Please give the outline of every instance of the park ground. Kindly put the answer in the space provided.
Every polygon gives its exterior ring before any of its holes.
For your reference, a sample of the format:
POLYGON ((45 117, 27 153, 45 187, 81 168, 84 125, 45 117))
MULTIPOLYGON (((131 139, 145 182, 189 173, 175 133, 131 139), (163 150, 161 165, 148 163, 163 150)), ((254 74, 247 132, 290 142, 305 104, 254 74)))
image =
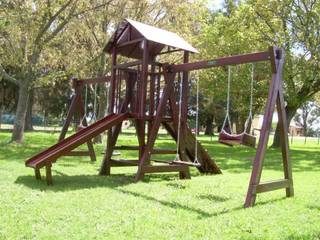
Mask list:
MULTIPOLYGON (((191 180, 179 180, 176 174, 167 174, 147 175, 143 182, 132 183, 136 168, 112 168, 112 176, 98 176, 97 174, 101 161, 104 144, 95 145, 98 161, 92 164, 87 157, 65 157, 58 160, 53 167, 54 186, 47 186, 44 180, 36 182, 33 170, 24 166, 24 161, 34 154, 56 142, 58 134, 38 132, 26 133, 24 145, 8 144, 10 133, 1 131, 0 139, 0 239, 178 239, 320 239, 320 145, 315 141, 308 140, 306 145, 303 140, 295 140, 290 149, 292 159, 295 196, 291 198, 285 198, 284 189, 258 195, 256 207, 246 209, 242 208, 247 189, 254 150, 241 146, 232 148, 218 144, 215 138, 201 136, 200 140, 224 172, 220 175, 200 175, 194 168, 191 180)), ((267 180, 283 178, 280 150, 269 149, 266 157, 262 179, 267 180)), ((133 133, 121 134, 119 145, 137 144, 133 133)), ((165 135, 160 135, 157 146, 170 148, 170 139, 165 135)), ((120 157, 133 159, 136 154, 132 152, 121 152, 120 157)))

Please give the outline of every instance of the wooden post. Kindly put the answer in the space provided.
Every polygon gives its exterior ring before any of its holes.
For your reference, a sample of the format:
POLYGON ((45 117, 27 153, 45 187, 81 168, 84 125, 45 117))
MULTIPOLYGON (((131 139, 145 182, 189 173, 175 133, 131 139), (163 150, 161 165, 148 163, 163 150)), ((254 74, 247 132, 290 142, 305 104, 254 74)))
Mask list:
MULTIPOLYGON (((188 103, 188 97, 189 85, 188 87, 189 72, 187 71, 183 71, 182 80, 182 97, 181 114, 181 118, 180 141, 179 145, 181 160, 182 160, 186 161, 187 157, 185 150, 186 149, 185 142, 185 141, 187 137, 186 133, 187 127, 187 123, 188 103)), ((188 63, 189 61, 189 53, 188 51, 184 51, 183 63, 188 63)))
POLYGON ((53 164, 49 163, 45 166, 46 172, 46 177, 47 185, 51 185, 53 184, 52 177, 52 173, 51 169, 52 165, 53 164))
POLYGON ((270 85, 267 103, 265 110, 263 122, 256 154, 254 161, 249 185, 244 207, 250 207, 254 205, 256 198, 256 194, 262 192, 269 191, 281 188, 286 188, 286 196, 293 196, 293 189, 292 174, 289 155, 288 138, 286 128, 286 119, 283 96, 282 83, 282 70, 284 62, 284 56, 279 55, 279 50, 275 50, 273 47, 269 49, 272 72, 272 79, 270 85), (281 139, 280 137, 285 179, 283 180, 273 181, 265 183, 260 183, 263 163, 266 151, 272 122, 272 118, 276 103, 279 117, 280 129, 281 139))
POLYGON ((146 105, 147 84, 148 76, 148 71, 149 53, 148 42, 145 38, 142 42, 143 46, 143 52, 142 67, 140 77, 140 82, 138 92, 138 103, 139 101, 138 110, 138 120, 136 121, 136 125, 139 144, 140 149, 139 150, 139 160, 142 156, 144 151, 145 145, 145 127, 146 105))
MULTIPOLYGON (((99 174, 102 175, 110 175, 111 173, 111 159, 115 144, 116 144, 121 128, 122 124, 122 123, 123 122, 121 122, 112 129, 108 131, 107 145, 106 148, 105 153, 100 170, 99 174)), ((126 93, 125 98, 122 103, 120 108, 119 113, 123 113, 127 111, 129 103, 132 102, 132 93, 131 91, 133 87, 136 78, 136 74, 129 73, 128 78, 126 78, 126 93)))
MULTIPOLYGON (((166 80, 167 78, 166 84, 163 90, 162 96, 160 100, 160 103, 157 109, 157 111, 152 128, 151 130, 149 139, 139 163, 139 165, 136 177, 135 176, 135 181, 138 181, 142 179, 144 174, 143 170, 143 166, 147 163, 149 162, 152 150, 158 133, 161 122, 161 118, 165 109, 168 100, 171 93, 173 89, 173 83, 175 74, 171 73, 165 73, 164 76, 166 80)), ((164 71, 169 71, 165 67, 164 71)))
POLYGON ((41 176, 40 169, 39 168, 35 168, 35 177, 37 180, 41 180, 41 176))

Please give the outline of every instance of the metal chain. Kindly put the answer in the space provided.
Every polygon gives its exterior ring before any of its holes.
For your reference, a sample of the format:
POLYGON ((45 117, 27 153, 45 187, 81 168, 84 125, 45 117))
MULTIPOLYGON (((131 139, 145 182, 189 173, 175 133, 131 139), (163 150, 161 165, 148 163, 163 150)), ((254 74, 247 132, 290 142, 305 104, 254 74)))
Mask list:
POLYGON ((83 126, 83 120, 86 119, 87 115, 87 103, 88 91, 88 87, 86 83, 85 88, 85 93, 84 108, 84 114, 81 120, 80 125, 83 126))
POLYGON ((252 121, 253 117, 252 113, 253 105, 253 91, 254 75, 254 65, 252 62, 251 67, 251 76, 250 93, 250 98, 249 113, 248 117, 245 123, 244 133, 245 131, 246 133, 249 125, 249 122, 252 121))
POLYGON ((95 84, 94 89, 94 105, 93 114, 92 118, 94 122, 97 120, 96 114, 97 108, 97 84, 95 84))
POLYGON ((226 115, 221 129, 224 130, 225 126, 228 120, 228 122, 230 130, 231 135, 232 133, 232 129, 229 115, 230 103, 230 96, 231 80, 231 66, 228 66, 228 80, 227 97, 227 102, 226 115))
POLYGON ((178 76, 178 81, 180 81, 179 98, 179 108, 178 125, 177 142, 176 153, 175 160, 180 160, 179 152, 180 138, 181 122, 181 118, 182 102, 182 90, 183 86, 181 77, 181 73, 179 71, 178 76))

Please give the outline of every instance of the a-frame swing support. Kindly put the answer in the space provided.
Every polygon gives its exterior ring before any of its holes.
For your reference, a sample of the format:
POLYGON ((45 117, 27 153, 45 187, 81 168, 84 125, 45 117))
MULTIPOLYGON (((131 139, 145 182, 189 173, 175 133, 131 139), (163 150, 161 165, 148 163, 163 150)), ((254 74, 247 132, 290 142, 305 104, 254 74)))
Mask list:
POLYGON ((183 71, 189 71, 214 67, 218 67, 263 61, 269 61, 271 66, 272 76, 269 89, 268 98, 264 114, 264 118, 257 149, 253 164, 249 185, 244 207, 249 207, 254 205, 257 193, 260 193, 285 188, 287 197, 294 196, 292 173, 289 151, 287 127, 287 120, 285 110, 285 104, 284 100, 282 75, 285 56, 284 51, 285 50, 274 47, 270 47, 268 51, 250 54, 236 56, 226 57, 209 61, 203 61, 199 62, 175 65, 170 66, 169 68, 172 73, 183 71), (273 113, 276 106, 277 108, 278 117, 280 129, 280 140, 284 175, 284 179, 265 182, 260 183, 263 165, 268 143, 271 127, 273 113))

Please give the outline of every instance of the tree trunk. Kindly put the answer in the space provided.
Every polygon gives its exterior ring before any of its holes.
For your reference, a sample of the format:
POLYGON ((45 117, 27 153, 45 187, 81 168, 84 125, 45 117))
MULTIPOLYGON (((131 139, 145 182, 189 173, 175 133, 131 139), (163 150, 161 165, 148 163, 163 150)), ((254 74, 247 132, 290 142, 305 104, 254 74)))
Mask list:
POLYGON ((32 115, 33 105, 33 92, 31 91, 29 95, 29 98, 27 110, 25 120, 25 124, 24 131, 32 131, 34 130, 32 122, 32 118, 33 114, 32 115))
MULTIPOLYGON (((297 110, 297 107, 287 107, 289 106, 285 107, 285 110, 287 118, 287 130, 289 129, 290 123, 294 116, 297 110)), ((273 148, 279 148, 280 146, 280 136, 279 121, 277 124, 275 133, 273 143, 271 146, 273 148)))
POLYGON ((20 143, 23 142, 24 134, 25 120, 28 104, 29 93, 27 85, 22 83, 19 87, 19 95, 14 125, 12 135, 11 141, 15 141, 20 143))
POLYGON ((206 122, 205 135, 211 135, 209 136, 213 135, 213 115, 209 114, 208 114, 206 118, 206 122))

